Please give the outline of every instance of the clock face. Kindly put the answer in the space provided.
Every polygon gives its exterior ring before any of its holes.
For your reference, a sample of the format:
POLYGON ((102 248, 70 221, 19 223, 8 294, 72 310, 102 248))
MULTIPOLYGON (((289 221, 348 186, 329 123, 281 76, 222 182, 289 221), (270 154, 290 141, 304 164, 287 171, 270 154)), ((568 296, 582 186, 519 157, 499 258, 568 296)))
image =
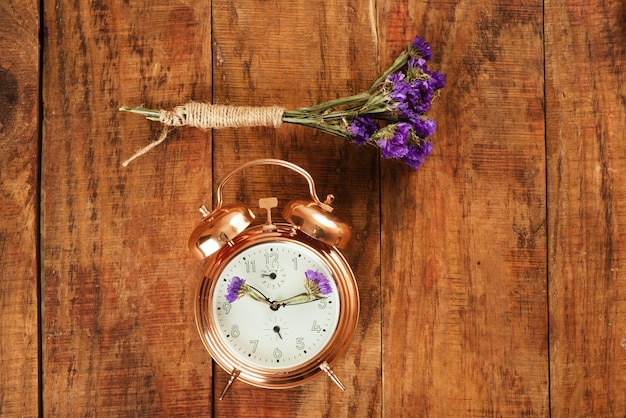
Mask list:
POLYGON ((275 370, 294 368, 309 361, 322 351, 329 342, 337 329, 341 307, 336 282, 330 270, 318 254, 299 242, 287 240, 265 241, 248 247, 235 254, 224 266, 214 282, 215 286, 207 303, 211 303, 208 309, 212 311, 213 324, 222 343, 240 362, 256 367, 275 370), (317 285, 311 288, 311 281, 317 285))

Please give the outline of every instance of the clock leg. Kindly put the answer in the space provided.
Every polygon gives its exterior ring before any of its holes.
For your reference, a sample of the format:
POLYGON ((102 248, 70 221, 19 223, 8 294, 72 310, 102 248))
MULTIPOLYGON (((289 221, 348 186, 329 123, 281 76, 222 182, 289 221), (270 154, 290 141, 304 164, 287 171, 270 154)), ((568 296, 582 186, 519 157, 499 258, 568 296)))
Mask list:
POLYGON ((240 370, 236 369, 234 369, 231 374, 230 376, 231 376, 229 380, 220 395, 218 399, 222 400, 233 383, 235 379, 239 376, 240 372, 240 370))
POLYGON ((334 373, 327 362, 323 362, 320 366, 321 369, 325 372, 326 372, 333 382, 337 384, 342 391, 346 391, 346 388, 339 379, 334 373))

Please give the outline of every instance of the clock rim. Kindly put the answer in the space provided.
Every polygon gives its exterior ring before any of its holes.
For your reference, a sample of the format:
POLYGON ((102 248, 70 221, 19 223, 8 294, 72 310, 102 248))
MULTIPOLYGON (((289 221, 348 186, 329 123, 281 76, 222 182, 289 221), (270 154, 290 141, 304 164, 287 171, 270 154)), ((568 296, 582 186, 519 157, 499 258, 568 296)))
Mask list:
POLYGON ((255 226, 246 230, 209 258, 204 269, 196 292, 195 321, 199 335, 205 347, 211 356, 222 369, 231 374, 238 372, 238 379, 254 386, 271 389, 287 388, 301 385, 323 372, 321 365, 333 365, 349 346, 357 326, 360 309, 360 300, 357 284, 352 270, 344 257, 338 249, 308 236, 290 224, 276 223, 276 230, 268 230, 262 225, 255 226), (251 247, 267 242, 288 242, 303 246, 317 255, 330 271, 335 281, 340 302, 337 326, 329 341, 309 360, 296 366, 292 366, 281 369, 277 368, 265 368, 247 363, 231 352, 219 335, 210 302, 217 283, 216 279, 227 266, 229 262, 241 252, 251 247))

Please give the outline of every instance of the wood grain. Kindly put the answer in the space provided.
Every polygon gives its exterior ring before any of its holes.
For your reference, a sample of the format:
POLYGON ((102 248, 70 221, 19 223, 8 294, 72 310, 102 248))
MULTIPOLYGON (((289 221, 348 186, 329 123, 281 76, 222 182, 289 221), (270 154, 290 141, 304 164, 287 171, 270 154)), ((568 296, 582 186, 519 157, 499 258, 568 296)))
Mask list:
MULTIPOLYGON (((511 1, 310 0, 306 1, 158 0, 143 4, 107 0, 22 2, 6 1, 0 6, 0 416, 296 416, 300 417, 493 416, 626 416, 626 294, 624 181, 626 114, 624 21, 626 14, 620 2, 511 1), (212 203, 214 187, 224 174, 252 158, 286 158, 312 173, 320 196, 334 193, 336 213, 353 225, 353 239, 344 253, 355 271, 361 292, 361 318, 352 344, 333 368, 348 388, 344 394, 324 376, 295 389, 267 391, 236 383, 223 401, 216 400, 228 376, 214 365, 198 338, 193 318, 196 287, 203 264, 191 258, 185 243, 199 218, 198 205, 212 203), (159 125, 116 110, 123 104, 170 108, 191 99, 224 104, 304 106, 364 90, 417 34, 431 42, 434 58, 431 67, 447 74, 447 85, 429 113, 438 123, 433 154, 418 172, 330 136, 294 126, 206 131, 176 128, 164 144, 123 169, 120 163, 160 134, 159 125)), ((281 203, 308 196, 305 180, 283 168, 257 167, 233 179, 225 191, 225 201, 254 205, 257 198, 276 195, 281 203)))
POLYGON ((624 275, 626 259, 624 229, 626 211, 623 204, 626 188, 624 184, 626 112, 624 21, 626 15, 622 4, 598 1, 577 4, 548 0, 546 4, 546 89, 548 172, 550 242, 549 249, 550 273, 550 356, 552 411, 554 416, 624 416, 626 412, 626 285, 624 275))
POLYGON ((211 410, 211 364, 202 351, 193 320, 194 296, 200 265, 188 254, 186 242, 199 216, 197 208, 211 192, 211 146, 201 132, 185 132, 185 140, 179 140, 177 131, 163 148, 123 168, 120 163, 158 134, 158 126, 117 111, 122 104, 165 106, 184 97, 211 95, 210 4, 201 3, 188 4, 172 1, 152 2, 138 5, 121 2, 96 1, 87 3, 45 2, 44 106, 43 183, 43 251, 44 263, 43 359, 44 363, 43 406, 44 416, 202 416, 211 410))
MULTIPOLYGON (((325 376, 297 388, 278 391, 269 391, 235 384, 227 398, 215 405, 215 416, 304 416, 381 416, 381 388, 380 371, 379 210, 377 155, 372 151, 347 144, 340 139, 306 129, 283 125, 279 130, 257 128, 213 131, 215 182, 232 169, 247 161, 259 158, 283 158, 300 165, 311 173, 321 196, 331 193, 335 195, 335 211, 353 226, 353 239, 344 253, 355 271, 361 293, 361 318, 351 346, 333 368, 348 388, 344 394, 325 376)), ((370 5, 356 1, 298 1, 286 3, 220 1, 213 1, 214 67, 214 103, 240 105, 277 105, 290 108, 312 105, 365 90, 377 77, 377 52, 370 5)), ((240 201, 254 207, 259 197, 277 196, 282 206, 293 198, 308 198, 306 184, 300 176, 286 169, 254 168, 233 180, 225 190, 225 201, 240 201)), ((222 369, 215 372, 216 397, 226 383, 228 375, 222 369)))
POLYGON ((0 326, 0 416, 36 417, 39 411, 38 310, 38 270, 39 166, 38 162, 39 150, 39 13, 37 3, 33 1, 21 2, 7 1, 0 3, 0 50, 3 56, 0 65, 0 326))
POLYGON ((386 416, 401 416, 409 410, 417 410, 419 416, 541 416, 549 414, 548 401, 546 267, 546 209, 543 96, 542 2, 426 2, 414 3, 389 1, 379 6, 381 27, 381 56, 387 57, 402 49, 417 33, 432 43, 435 69, 447 73, 447 86, 429 114, 439 123, 433 139, 434 153, 422 169, 415 173, 391 163, 381 163, 384 412, 386 416))

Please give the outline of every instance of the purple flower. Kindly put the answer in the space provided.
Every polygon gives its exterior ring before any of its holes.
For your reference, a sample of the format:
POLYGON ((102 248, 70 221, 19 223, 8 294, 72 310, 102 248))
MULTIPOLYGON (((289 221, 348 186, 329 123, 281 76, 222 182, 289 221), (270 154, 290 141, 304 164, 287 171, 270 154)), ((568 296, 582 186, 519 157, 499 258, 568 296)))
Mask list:
POLYGON ((419 56, 423 57, 426 61, 430 61, 432 57, 431 49, 428 43, 423 39, 418 36, 416 36, 411 44, 411 48, 415 50, 419 56))
POLYGON ((392 73, 387 76, 387 81, 391 82, 392 83, 397 83, 403 80, 406 76, 407 75, 400 71, 398 72, 392 73))
POLYGON ((424 162, 426 157, 432 152, 432 144, 429 142, 423 142, 415 146, 410 146, 408 151, 406 155, 401 158, 402 161, 412 168, 415 169, 419 168, 424 162))
POLYGON ((419 115, 426 113, 430 107, 434 93, 434 89, 431 84, 427 81, 419 79, 407 82, 402 79, 398 79, 392 86, 388 96, 394 103, 393 109, 395 109, 403 119, 410 120, 419 115))
POLYGON ((418 136, 422 138, 427 138, 435 132, 436 128, 436 123, 434 120, 426 118, 427 117, 417 116, 411 120, 413 129, 418 136))
POLYGON ((427 61, 423 58, 422 57, 416 58, 411 57, 408 61, 408 66, 410 67, 422 69, 424 71, 428 70, 427 69, 427 61))
POLYGON ((315 285, 311 293, 315 295, 313 296, 323 295, 327 295, 332 293, 332 288, 328 279, 322 273, 311 270, 306 270, 305 275, 309 286, 304 285, 307 289, 311 289, 313 283, 315 285), (318 292, 314 291, 318 289, 318 292), (318 295, 314 294, 318 293, 318 295))
POLYGON ((234 302, 245 295, 247 291, 247 285, 245 285, 245 279, 242 279, 236 276, 233 276, 227 288, 227 293, 225 296, 226 300, 230 303, 234 302))
POLYGON ((436 71, 432 71, 427 68, 427 60, 419 56, 417 57, 410 57, 408 61, 408 70, 410 71, 411 68, 417 69, 428 76, 428 83, 433 91, 440 89, 445 87, 445 75, 441 73, 436 71))
POLYGON ((406 102, 409 91, 411 88, 410 84, 404 81, 404 74, 400 73, 395 73, 388 76, 388 81, 393 82, 389 96, 394 102, 401 103, 406 102), (397 74, 401 75, 403 77, 391 77, 397 74))
POLYGON ((410 136, 412 127, 411 124, 404 122, 400 122, 394 125, 388 125, 386 128, 392 129, 394 132, 392 136, 376 141, 381 150, 381 156, 386 159, 395 158, 400 158, 407 154, 408 150, 408 146, 407 143, 410 136))
POLYGON ((410 108, 414 113, 421 114, 425 113, 429 110, 433 96, 434 91, 430 85, 426 81, 420 80, 415 80, 410 83, 411 90, 410 88, 407 100, 410 104, 410 108))
POLYGON ((445 75, 441 73, 436 71, 433 71, 428 73, 430 75, 430 79, 428 80, 428 84, 435 90, 437 90, 445 87, 445 75))
POLYGON ((353 142, 359 145, 362 145, 370 140, 371 136, 378 130, 378 126, 372 116, 362 116, 354 119, 351 123, 349 128, 349 132, 353 142))

